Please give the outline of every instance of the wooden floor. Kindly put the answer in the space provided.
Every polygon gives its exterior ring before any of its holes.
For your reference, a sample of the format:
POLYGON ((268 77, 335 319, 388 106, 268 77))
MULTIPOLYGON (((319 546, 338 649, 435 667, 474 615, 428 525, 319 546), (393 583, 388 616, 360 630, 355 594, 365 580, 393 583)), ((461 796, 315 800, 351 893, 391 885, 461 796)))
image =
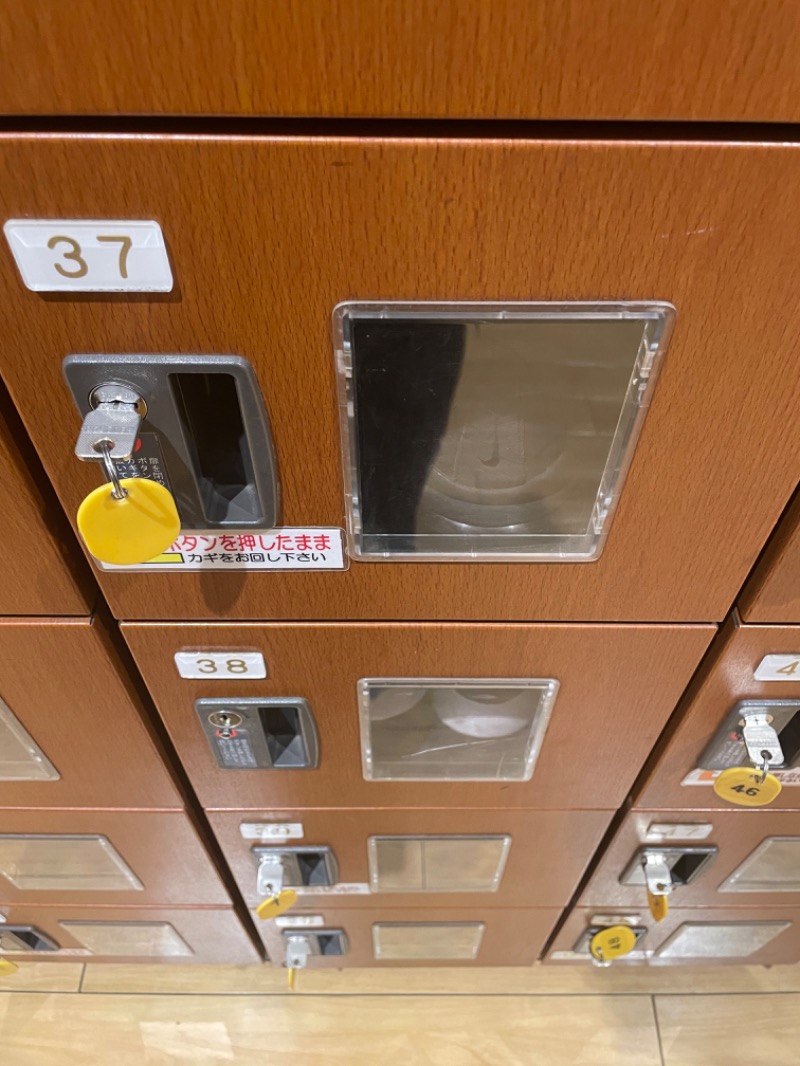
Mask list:
POLYGON ((287 992, 285 972, 262 967, 110 966, 31 962, 0 982, 0 1061, 3 1066, 159 1066, 164 1064, 281 1066, 515 1066, 796 1066, 800 1061, 800 966, 767 969, 735 967, 670 970, 598 970, 570 967, 499 970, 399 970, 299 973, 296 992, 287 992))

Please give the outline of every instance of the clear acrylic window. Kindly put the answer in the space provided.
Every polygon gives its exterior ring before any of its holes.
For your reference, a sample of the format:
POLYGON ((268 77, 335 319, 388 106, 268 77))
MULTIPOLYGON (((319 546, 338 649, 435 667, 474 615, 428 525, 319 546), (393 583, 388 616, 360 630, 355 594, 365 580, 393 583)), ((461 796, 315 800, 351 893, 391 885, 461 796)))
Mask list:
POLYGON ((760 950, 781 933, 791 926, 790 922, 778 921, 750 922, 743 920, 735 922, 686 923, 680 926, 655 953, 660 958, 692 959, 747 958, 760 950))
POLYGON ((14 835, 0 835, 0 874, 18 889, 36 891, 107 891, 142 890, 142 884, 105 837, 97 835, 14 835))
POLYGON ((369 838, 368 845, 371 889, 376 892, 493 892, 498 890, 511 841, 510 836, 435 836, 425 837, 378 836, 369 838))
POLYGON ((193 956, 193 952, 171 924, 164 922, 106 922, 84 921, 60 921, 60 926, 71 936, 94 954, 108 956, 153 957, 174 957, 193 956))
POLYGON ((764 840, 751 854, 726 880, 719 888, 719 892, 749 893, 754 892, 800 892, 800 837, 771 837, 764 840))
POLYGON ((480 922, 447 923, 380 923, 373 925, 373 943, 375 959, 387 960, 474 960, 477 956, 485 926, 480 922))
POLYGON ((425 560, 591 561, 601 554, 676 313, 668 303, 397 303, 349 302, 335 308, 334 321, 350 549, 355 558, 425 560))
POLYGON ((363 770, 367 780, 530 780, 559 687, 555 679, 377 679, 361 679, 358 684, 363 770))
POLYGON ((61 776, 1 698, 0 700, 0 781, 25 781, 58 780, 61 776))

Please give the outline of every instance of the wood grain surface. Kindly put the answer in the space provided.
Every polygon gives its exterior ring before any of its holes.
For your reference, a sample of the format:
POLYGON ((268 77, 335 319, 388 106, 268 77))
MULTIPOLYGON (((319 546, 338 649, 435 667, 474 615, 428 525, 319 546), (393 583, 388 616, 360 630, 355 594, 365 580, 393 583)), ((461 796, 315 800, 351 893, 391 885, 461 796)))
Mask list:
POLYGON ((0 250, 0 312, 5 338, 1 369, 68 514, 100 480, 100 472, 72 455, 79 421, 61 377, 60 360, 70 352, 233 352, 251 359, 260 379, 276 442, 285 525, 342 525, 344 509, 330 314, 342 299, 667 299, 677 305, 678 321, 603 555, 591 564, 355 563, 344 573, 106 574, 100 579, 116 616, 123 618, 334 618, 702 621, 723 619, 796 485, 800 448, 796 395, 800 377, 795 341, 800 321, 792 280, 800 242, 794 191, 800 181, 800 150, 793 146, 440 140, 10 136, 0 138, 0 211, 6 216, 156 218, 164 228, 177 280, 175 292, 160 296, 43 296, 24 289, 5 245, 0 250))
POLYGON ((794 0, 730 0, 723 5, 682 0, 460 0, 296 0, 269 5, 253 0, 183 2, 179 0, 37 0, 36 4, 5 0, 0 5, 0 111, 9 114, 121 114, 345 116, 565 119, 673 119, 795 121, 800 117, 800 71, 795 59, 800 41, 800 15, 794 0))
MULTIPOLYGON (((800 679, 776 682, 755 681, 753 674, 766 654, 797 654, 800 650, 800 627, 784 626, 741 626, 733 619, 727 623, 716 640, 711 654, 694 680, 662 744, 651 761, 647 775, 635 795, 635 806, 642 808, 661 808, 695 810, 731 810, 731 806, 717 797, 710 786, 681 786, 681 780, 696 767, 698 759, 736 702, 747 699, 773 699, 800 700, 800 679)), ((800 809, 800 786, 786 786, 770 806, 770 810, 800 809)))
MULTIPOLYGON (((260 963, 259 954, 233 909, 229 907, 141 907, 78 907, 63 903, 53 906, 38 906, 27 902, 3 907, 4 918, 9 925, 31 925, 51 938, 63 949, 74 953, 60 956, 43 953, 38 957, 50 962, 63 964, 76 961, 76 949, 91 963, 142 964, 168 964, 221 963, 241 965, 260 963), (130 956, 93 954, 86 951, 85 945, 60 924, 78 922, 121 923, 168 923, 191 950, 191 956, 130 956)), ((3 956, 22 962, 30 960, 30 953, 11 954, 4 952, 3 956)))
MULTIPOLYGON (((800 954, 800 907, 786 903, 773 907, 716 907, 699 910, 671 907, 668 916, 660 923, 653 922, 646 905, 636 911, 608 904, 604 907, 578 907, 573 909, 549 948, 545 963, 559 966, 578 965, 592 967, 592 960, 588 956, 576 963, 552 959, 553 952, 572 951, 597 914, 639 916, 636 924, 647 927, 647 932, 640 942, 642 951, 658 951, 683 923, 774 922, 788 922, 791 926, 781 932, 762 949, 747 957, 697 959, 669 958, 660 959, 657 954, 647 961, 641 960, 619 959, 612 964, 615 970, 639 970, 645 966, 667 966, 674 965, 686 967, 686 981, 691 983, 694 967, 729 964, 764 965, 769 966, 796 962, 800 954)), ((691 1061, 698 1064, 714 1060, 696 1059, 691 1061)))
POLYGON ((549 809, 615 809, 620 805, 714 634, 713 626, 304 624, 224 625, 125 624, 124 634, 202 804, 207 808, 424 807, 521 807, 549 809), (357 682, 362 678, 556 678, 561 682, 536 768, 531 781, 368 781, 362 777, 357 682), (218 768, 194 710, 194 699, 215 696, 223 698, 282 696, 307 698, 314 715, 320 742, 320 766, 315 770, 228 771, 218 768), (179 678, 173 657, 178 650, 261 650, 267 664, 268 678, 262 681, 204 681, 179 678))
MULTIPOLYGON (((648 841, 648 827, 666 823, 683 822, 712 824, 713 832, 704 840, 682 839, 665 841, 663 847, 679 847, 683 844, 718 847, 718 855, 689 884, 676 887, 669 897, 669 908, 800 906, 800 891, 781 890, 758 892, 719 892, 720 887, 767 837, 799 837, 797 813, 792 811, 730 809, 676 817, 674 811, 636 809, 628 813, 621 827, 599 861, 578 902, 581 906, 647 908, 645 885, 634 886, 620 883, 620 877, 641 847, 647 846, 658 850, 659 844, 648 841)), ((800 883, 800 860, 795 875, 800 883)), ((781 870, 785 877, 790 871, 785 866, 781 870)))
POLYGON ((88 615, 98 592, 78 543, 26 437, 25 431, 5 389, 0 382, 0 513, 3 517, 6 546, 0 554, 0 615, 58 615, 69 616, 88 615))
MULTIPOLYGON (((611 819, 610 811, 565 812, 476 809, 434 810, 274 810, 209 812, 210 822, 245 899, 253 907, 264 898, 256 892, 256 865, 250 851, 255 842, 244 840, 240 828, 243 822, 300 822, 304 831, 302 840, 292 839, 286 843, 310 847, 327 845, 334 851, 340 883, 369 883, 368 841, 371 836, 512 836, 506 863, 497 892, 382 892, 370 894, 321 897, 300 895, 300 905, 309 910, 323 901, 341 908, 434 906, 440 908, 546 906, 562 907, 567 904, 611 819)), ((262 843, 281 846, 279 840, 262 843)))
MULTIPOLYGON (((324 905, 292 910, 294 914, 312 913, 324 916, 325 927, 344 928, 349 940, 349 950, 346 956, 314 957, 308 960, 308 969, 341 968, 372 966, 382 968, 424 966, 440 967, 465 966, 528 966, 537 959, 559 915, 559 910, 552 908, 509 908, 473 907, 454 912, 451 908, 422 906, 407 908, 375 907, 356 910, 330 905, 323 899, 324 905), (454 923, 481 922, 485 927, 475 960, 432 959, 420 960, 376 960, 373 946, 373 924, 378 923, 454 923)), ((263 922, 256 917, 257 927, 273 963, 281 966, 284 962, 286 939, 272 921, 263 922)))
POLYGON ((12 619, 0 619, 0 697, 59 772, 58 781, 0 781, 0 807, 182 808, 182 799, 146 719, 146 713, 100 620, 12 619))
POLYGON ((791 623, 800 624, 800 495, 798 495, 777 528, 754 572, 748 581, 739 600, 738 606, 744 620, 749 623, 791 623))
POLYGON ((143 889, 93 890, 37 890, 18 888, 0 873, 0 905, 21 903, 59 906, 65 902, 77 906, 117 906, 132 907, 153 906, 230 905, 231 901, 189 818, 182 812, 161 812, 86 810, 7 809, 2 812, 2 834, 39 834, 62 836, 100 835, 106 838, 143 885, 143 889))

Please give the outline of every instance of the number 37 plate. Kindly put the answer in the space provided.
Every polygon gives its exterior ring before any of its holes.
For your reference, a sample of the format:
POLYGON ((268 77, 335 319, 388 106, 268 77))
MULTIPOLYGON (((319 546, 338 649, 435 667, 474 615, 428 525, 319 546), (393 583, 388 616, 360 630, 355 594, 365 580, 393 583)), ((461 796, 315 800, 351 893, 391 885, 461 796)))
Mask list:
POLYGON ((37 220, 13 219, 5 222, 4 231, 24 284, 33 291, 70 292, 170 292, 173 287, 173 277, 161 228, 156 221, 130 220, 37 220))

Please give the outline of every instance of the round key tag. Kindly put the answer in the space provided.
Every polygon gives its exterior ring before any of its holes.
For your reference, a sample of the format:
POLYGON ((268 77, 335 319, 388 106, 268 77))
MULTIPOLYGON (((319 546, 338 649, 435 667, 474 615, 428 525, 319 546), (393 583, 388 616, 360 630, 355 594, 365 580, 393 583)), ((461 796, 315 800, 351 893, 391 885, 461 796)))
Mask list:
POLYGON ((297 901, 297 893, 291 889, 284 889, 276 895, 265 900, 257 907, 256 912, 259 918, 265 920, 274 919, 289 910, 297 901))
POLYGON ((657 922, 661 922, 666 918, 669 910, 669 901, 668 896, 661 894, 655 894, 649 891, 647 894, 650 912, 653 918, 657 922))
POLYGON ((782 790, 781 782, 769 772, 764 775, 751 767, 738 767, 725 770, 714 780, 713 789, 716 795, 727 802, 742 806, 755 807, 767 805, 777 798, 782 790))
POLYGON ((597 961, 606 963, 630 953, 636 945, 636 935, 630 927, 623 925, 618 925, 603 929, 594 935, 590 943, 590 952, 597 961))
POLYGON ((171 545, 180 532, 180 519, 172 494, 158 482, 142 478, 125 478, 118 483, 127 494, 121 499, 114 498, 110 484, 101 485, 87 496, 80 506, 77 515, 78 528, 90 553, 100 561, 118 565, 127 565, 147 562, 163 552, 171 545))
POLYGON ((18 965, 8 960, 0 959, 0 977, 9 976, 18 971, 18 965))

